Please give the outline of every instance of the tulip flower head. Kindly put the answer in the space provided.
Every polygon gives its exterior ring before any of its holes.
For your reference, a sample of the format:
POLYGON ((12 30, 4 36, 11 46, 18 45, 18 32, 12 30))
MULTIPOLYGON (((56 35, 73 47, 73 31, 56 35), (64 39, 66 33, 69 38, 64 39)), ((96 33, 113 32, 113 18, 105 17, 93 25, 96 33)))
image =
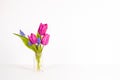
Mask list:
POLYGON ((38 30, 38 33, 41 35, 45 35, 45 34, 47 30, 48 26, 49 25, 40 23, 38 30))
POLYGON ((48 44, 50 35, 49 34, 45 34, 42 39, 41 43, 44 45, 47 45, 48 44))
POLYGON ((32 44, 36 44, 37 42, 37 38, 35 34, 31 33, 30 37, 29 35, 28 37, 30 41, 32 44))

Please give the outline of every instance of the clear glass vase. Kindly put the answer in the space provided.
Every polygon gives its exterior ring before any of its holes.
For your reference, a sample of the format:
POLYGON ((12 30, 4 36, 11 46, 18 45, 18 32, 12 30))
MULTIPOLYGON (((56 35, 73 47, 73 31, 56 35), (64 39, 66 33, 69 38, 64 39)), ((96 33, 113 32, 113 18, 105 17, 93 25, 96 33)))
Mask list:
POLYGON ((41 53, 35 53, 34 59, 33 63, 34 61, 33 66, 34 64, 34 68, 36 71, 40 71, 41 69, 41 53))

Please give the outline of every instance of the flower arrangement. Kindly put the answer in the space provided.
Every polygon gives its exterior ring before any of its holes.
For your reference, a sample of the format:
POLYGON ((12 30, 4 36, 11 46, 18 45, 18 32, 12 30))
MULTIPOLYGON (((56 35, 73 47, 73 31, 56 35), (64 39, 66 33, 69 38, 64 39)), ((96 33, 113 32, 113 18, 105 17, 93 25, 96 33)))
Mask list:
POLYGON ((48 24, 46 24, 40 23, 36 36, 34 33, 29 34, 31 35, 26 36, 24 32, 21 30, 20 29, 20 34, 12 33, 17 36, 22 40, 26 47, 27 47, 36 53, 35 54, 35 55, 37 63, 37 70, 40 70, 40 60, 44 46, 46 46, 48 44, 50 35, 46 33, 46 32, 48 28, 48 24))

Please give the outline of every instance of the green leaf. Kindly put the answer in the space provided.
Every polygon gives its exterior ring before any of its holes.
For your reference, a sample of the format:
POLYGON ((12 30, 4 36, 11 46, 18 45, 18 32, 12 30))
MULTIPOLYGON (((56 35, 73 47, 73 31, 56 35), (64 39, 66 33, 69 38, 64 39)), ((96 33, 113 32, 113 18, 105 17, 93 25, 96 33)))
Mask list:
POLYGON ((35 53, 37 53, 38 49, 37 51, 37 46, 34 44, 31 45, 33 50, 34 50, 35 53))
POLYGON ((29 39, 25 37, 15 33, 12 33, 17 36, 23 41, 24 45, 35 52, 37 52, 37 50, 36 45, 32 44, 34 45, 28 45, 29 39))

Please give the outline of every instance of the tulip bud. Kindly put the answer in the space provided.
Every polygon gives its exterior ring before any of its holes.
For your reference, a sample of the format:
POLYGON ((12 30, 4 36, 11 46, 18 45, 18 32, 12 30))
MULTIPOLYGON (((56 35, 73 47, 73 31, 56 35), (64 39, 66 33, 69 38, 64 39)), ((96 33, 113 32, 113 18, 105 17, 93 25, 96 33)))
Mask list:
POLYGON ((30 41, 32 44, 36 44, 37 42, 37 38, 35 34, 31 33, 30 37, 29 35, 28 37, 30 41))
POLYGON ((45 34, 42 39, 41 43, 44 45, 47 45, 48 44, 50 35, 49 34, 45 34))
POLYGON ((42 24, 41 22, 38 29, 38 33, 41 35, 45 35, 46 31, 48 27, 48 25, 46 24, 42 24))

